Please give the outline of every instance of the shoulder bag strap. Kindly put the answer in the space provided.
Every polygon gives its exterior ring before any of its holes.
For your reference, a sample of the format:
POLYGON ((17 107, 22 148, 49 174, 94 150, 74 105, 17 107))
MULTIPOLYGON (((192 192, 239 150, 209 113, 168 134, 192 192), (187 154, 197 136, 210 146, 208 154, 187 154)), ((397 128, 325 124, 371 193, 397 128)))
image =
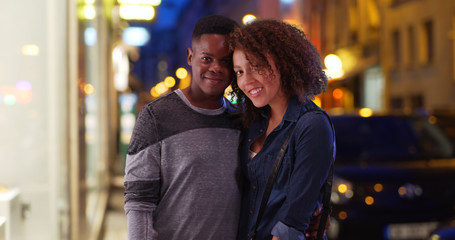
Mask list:
POLYGON ((320 111, 319 109, 315 108, 308 110, 301 115, 299 117, 293 124, 288 132, 280 150, 275 160, 273 165, 268 179, 266 185, 261 202, 260 207, 254 228, 253 237, 254 239, 254 235, 256 235, 257 226, 258 227, 265 209, 273 187, 278 171, 279 170, 284 156, 286 152, 291 134, 292 134, 295 127, 300 118, 305 114, 309 112, 316 111, 320 111))
MULTIPOLYGON (((327 116, 332 127, 332 131, 334 132, 332 123, 330 119, 327 114, 323 111, 316 109, 310 109, 304 113, 294 122, 286 136, 286 138, 282 145, 273 165, 268 179, 266 185, 261 202, 260 207, 254 228, 254 232, 251 240, 255 238, 257 228, 260 222, 272 190, 277 174, 282 162, 284 156, 287 149, 290 137, 299 119, 305 114, 312 111, 321 111, 327 116)), ((323 208, 317 235, 317 239, 323 239, 323 235, 325 227, 330 210, 330 198, 332 186, 333 164, 330 169, 329 174, 324 185, 325 189, 323 200, 323 208)))
POLYGON ((272 190, 277 174, 282 162, 284 156, 287 149, 290 137, 296 125, 297 121, 293 123, 293 124, 288 132, 279 152, 275 160, 273 165, 268 179, 266 185, 261 202, 260 207, 254 228, 253 239, 257 229, 263 214, 272 190))

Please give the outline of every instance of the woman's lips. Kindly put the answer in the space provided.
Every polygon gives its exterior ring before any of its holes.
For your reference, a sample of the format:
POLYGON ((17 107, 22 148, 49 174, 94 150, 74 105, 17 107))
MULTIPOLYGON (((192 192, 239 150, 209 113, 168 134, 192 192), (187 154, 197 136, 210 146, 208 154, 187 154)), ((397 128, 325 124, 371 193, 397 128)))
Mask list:
POLYGON ((254 88, 248 91, 251 96, 253 96, 253 97, 258 95, 263 89, 264 88, 260 87, 258 88, 254 88))

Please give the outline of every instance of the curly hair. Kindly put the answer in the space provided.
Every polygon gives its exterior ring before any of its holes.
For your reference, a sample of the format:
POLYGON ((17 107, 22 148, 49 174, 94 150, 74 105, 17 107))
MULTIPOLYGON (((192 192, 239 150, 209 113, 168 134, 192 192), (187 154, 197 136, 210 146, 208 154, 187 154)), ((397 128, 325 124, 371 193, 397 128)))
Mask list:
MULTIPOLYGON (((315 96, 325 91, 328 83, 327 77, 322 69, 319 53, 316 48, 307 38, 304 32, 298 28, 292 25, 279 20, 271 19, 263 19, 254 21, 231 33, 229 43, 231 50, 240 49, 244 52, 248 61, 254 66, 265 71, 260 72, 274 74, 267 57, 272 58, 280 75, 281 87, 284 93, 289 96, 298 95, 301 102, 307 102, 315 96)), ((258 119, 259 115, 259 111, 239 88, 236 80, 234 80, 232 86, 234 93, 238 98, 244 109, 243 120, 244 125, 247 126, 258 119)))

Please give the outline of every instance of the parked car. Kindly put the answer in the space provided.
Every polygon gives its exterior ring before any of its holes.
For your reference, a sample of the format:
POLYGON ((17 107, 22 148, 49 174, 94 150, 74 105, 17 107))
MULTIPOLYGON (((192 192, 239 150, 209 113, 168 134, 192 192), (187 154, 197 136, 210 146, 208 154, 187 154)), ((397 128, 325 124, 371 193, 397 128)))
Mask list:
POLYGON ((438 227, 432 233, 429 239, 427 240, 454 240, 455 238, 455 218, 453 219, 451 219, 445 222, 440 223, 438 227))
POLYGON ((363 117, 352 115, 331 116, 336 131, 337 149, 337 155, 335 163, 332 202, 333 206, 329 239, 428 239, 431 232, 437 228, 439 222, 449 219, 455 215, 455 146, 437 124, 424 117, 395 115, 363 117))

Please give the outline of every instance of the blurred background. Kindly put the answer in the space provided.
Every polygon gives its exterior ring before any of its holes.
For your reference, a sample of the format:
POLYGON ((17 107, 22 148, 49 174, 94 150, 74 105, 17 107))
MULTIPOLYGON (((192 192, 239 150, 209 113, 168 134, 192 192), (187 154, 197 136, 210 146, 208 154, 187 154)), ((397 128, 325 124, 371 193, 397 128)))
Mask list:
POLYGON ((208 14, 223 14, 243 24, 256 18, 278 18, 300 26, 318 49, 327 75, 331 78, 327 92, 318 96, 313 100, 333 116, 339 142, 332 198, 330 239, 450 239, 455 217, 455 161, 454 157, 455 123, 455 0, 197 0, 0 0, 0 207, 0 240, 33 239, 109 240, 126 239, 126 222, 123 210, 123 177, 126 152, 137 114, 143 105, 170 91, 188 86, 191 79, 186 59, 186 48, 190 46, 191 33, 197 19, 208 14))

